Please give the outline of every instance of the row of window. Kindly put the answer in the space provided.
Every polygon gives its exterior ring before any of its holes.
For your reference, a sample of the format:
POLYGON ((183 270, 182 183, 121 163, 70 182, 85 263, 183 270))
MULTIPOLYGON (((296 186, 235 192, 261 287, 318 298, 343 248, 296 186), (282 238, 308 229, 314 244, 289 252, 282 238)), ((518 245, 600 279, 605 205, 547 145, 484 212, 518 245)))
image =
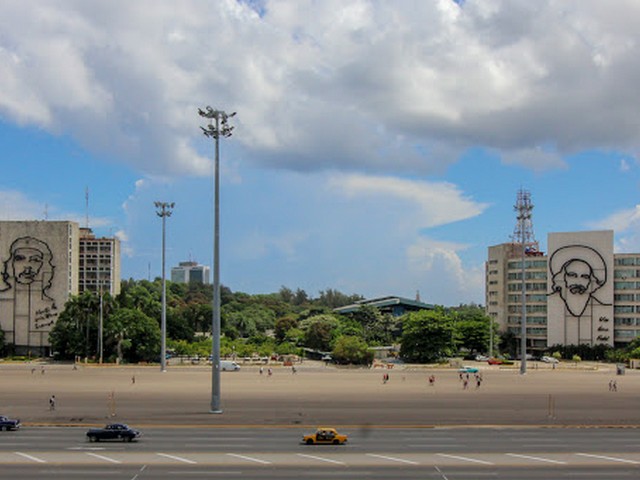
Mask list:
MULTIPOLYGON (((530 280, 532 279, 537 280, 547 280, 547 275, 546 271, 525 271, 525 280, 530 280)), ((507 276, 507 280, 522 280, 522 272, 510 272, 507 276)))
MULTIPOLYGON (((545 269, 546 271, 547 265, 547 260, 525 260, 525 270, 530 269, 545 269)), ((510 261, 508 264, 508 269, 512 270, 517 269, 522 269, 522 261, 510 261)))
MULTIPOLYGON (((546 282, 542 283, 543 282, 533 283, 525 283, 525 291, 547 291, 547 286, 546 282)), ((512 283, 507 286, 508 291, 511 292, 521 291, 522 287, 521 283, 512 283)))
POLYGON ((614 258, 614 263, 617 267, 617 265, 626 266, 640 266, 640 257, 617 257, 619 258, 614 258))
MULTIPOLYGON (((526 313, 547 313, 547 304, 543 305, 526 305, 526 313)), ((521 305, 508 305, 508 313, 518 313, 522 311, 521 305)))
MULTIPOLYGON (((526 294, 526 298, 525 302, 547 302, 547 294, 526 294)), ((521 295, 511 294, 508 297, 508 302, 513 303, 517 303, 521 301, 521 295)))
POLYGON ((614 325, 623 326, 640 326, 640 318, 620 317, 614 319, 614 325))
MULTIPOLYGON (((527 335, 546 335, 547 333, 547 329, 545 328, 527 328, 527 335)), ((517 335, 520 334, 521 330, 519 327, 508 327, 508 331, 517 335)))
POLYGON ((640 278, 640 270, 632 269, 618 269, 614 271, 614 278, 625 279, 640 278))
MULTIPOLYGON (((547 325, 547 318, 542 316, 527 316, 526 320, 527 324, 542 325, 547 325)), ((521 324, 521 316, 508 316, 508 324, 521 324)))
POLYGON ((617 281, 619 282, 614 282, 614 290, 640 290, 640 282, 628 281, 617 281))
POLYGON ((618 305, 614 306, 614 313, 640 313, 640 306, 622 305, 618 305))

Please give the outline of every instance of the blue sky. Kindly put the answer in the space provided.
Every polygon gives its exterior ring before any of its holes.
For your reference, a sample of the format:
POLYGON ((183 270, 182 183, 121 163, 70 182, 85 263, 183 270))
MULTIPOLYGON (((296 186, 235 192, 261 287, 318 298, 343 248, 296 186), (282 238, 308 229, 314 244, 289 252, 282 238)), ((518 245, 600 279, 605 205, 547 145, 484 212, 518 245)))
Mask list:
POLYGON ((86 224, 85 189, 89 190, 88 224, 99 235, 121 237, 123 277, 141 279, 161 275, 161 222, 155 213, 153 201, 175 202, 174 214, 167 220, 167 267, 189 259, 211 266, 213 229, 212 194, 213 143, 201 134, 197 109, 209 105, 236 114, 234 136, 221 142, 221 281, 233 291, 275 293, 282 286, 305 289, 312 297, 328 287, 369 297, 394 294, 446 305, 484 301, 484 263, 488 246, 510 240, 515 224, 514 204, 520 187, 532 192, 534 231, 544 250, 548 232, 614 228, 616 252, 640 252, 639 166, 637 155, 640 138, 640 44, 637 29, 640 7, 636 1, 566 0, 368 1, 363 0, 191 1, 0 1, 0 157, 4 174, 0 180, 0 219, 64 219, 86 224))

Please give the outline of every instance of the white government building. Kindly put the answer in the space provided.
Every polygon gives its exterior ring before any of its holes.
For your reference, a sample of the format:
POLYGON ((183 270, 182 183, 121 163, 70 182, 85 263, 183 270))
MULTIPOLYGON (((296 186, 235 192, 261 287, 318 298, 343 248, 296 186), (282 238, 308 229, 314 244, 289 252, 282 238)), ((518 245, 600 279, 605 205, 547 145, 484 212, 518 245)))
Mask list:
MULTIPOLYGON (((547 254, 538 251, 537 242, 525 243, 524 255, 525 299, 528 350, 542 351, 554 345, 596 345, 623 346, 640 335, 640 253, 615 254, 613 247, 613 230, 555 233, 548 234, 547 254)), ((489 246, 486 266, 485 302, 487 314, 500 326, 500 331, 510 331, 520 338, 522 311, 522 272, 523 244, 515 242, 489 246)))

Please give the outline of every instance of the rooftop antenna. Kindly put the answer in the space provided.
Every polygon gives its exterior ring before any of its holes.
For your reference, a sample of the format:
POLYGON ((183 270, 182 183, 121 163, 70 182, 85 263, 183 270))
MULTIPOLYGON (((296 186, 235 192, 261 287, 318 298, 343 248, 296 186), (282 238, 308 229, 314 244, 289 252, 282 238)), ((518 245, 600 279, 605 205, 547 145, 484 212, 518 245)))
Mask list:
POLYGON ((419 302, 421 301, 420 297, 420 293, 418 289, 416 292, 416 301, 419 302))
POLYGON ((48 204, 45 204, 44 209, 44 219, 45 221, 48 220, 48 204))
POLYGON ((539 250, 537 241, 535 238, 531 213, 534 207, 531 198, 531 193, 521 188, 517 194, 517 201, 514 210, 518 213, 516 225, 511 239, 514 244, 524 245, 525 254, 536 254, 539 250))
POLYGON ((85 226, 88 230, 89 226, 89 190, 87 185, 85 188, 85 226))

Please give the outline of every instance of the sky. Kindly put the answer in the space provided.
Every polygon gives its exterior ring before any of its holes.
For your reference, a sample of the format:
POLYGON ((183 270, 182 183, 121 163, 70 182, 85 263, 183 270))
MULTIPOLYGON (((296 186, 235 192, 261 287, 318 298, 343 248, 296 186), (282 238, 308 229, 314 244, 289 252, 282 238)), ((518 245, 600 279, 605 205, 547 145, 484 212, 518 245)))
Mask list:
POLYGON ((549 232, 614 229, 615 252, 640 252, 640 87, 640 3, 635 0, 321 0, 29 0, 2 0, 0 12, 0 220, 73 220, 102 236, 118 236, 122 243, 122 277, 137 279, 159 278, 162 270, 162 223, 153 202, 175 202, 172 215, 166 218, 166 272, 183 260, 213 265, 213 140, 204 136, 198 109, 208 106, 231 113, 232 136, 220 140, 220 272, 222 284, 234 291, 254 294, 301 288, 312 298, 328 288, 369 298, 396 295, 448 306, 484 302, 484 267, 488 246, 510 241, 516 226, 514 207, 519 189, 532 193, 534 234, 544 251, 549 232))

